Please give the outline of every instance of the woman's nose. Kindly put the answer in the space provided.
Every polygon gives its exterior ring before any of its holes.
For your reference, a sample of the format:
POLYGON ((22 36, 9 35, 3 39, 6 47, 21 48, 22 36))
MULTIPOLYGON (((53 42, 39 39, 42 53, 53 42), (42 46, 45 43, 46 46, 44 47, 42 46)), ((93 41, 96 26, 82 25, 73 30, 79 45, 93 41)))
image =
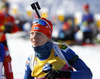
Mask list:
POLYGON ((37 39, 37 34, 34 33, 32 36, 33 39, 37 39))

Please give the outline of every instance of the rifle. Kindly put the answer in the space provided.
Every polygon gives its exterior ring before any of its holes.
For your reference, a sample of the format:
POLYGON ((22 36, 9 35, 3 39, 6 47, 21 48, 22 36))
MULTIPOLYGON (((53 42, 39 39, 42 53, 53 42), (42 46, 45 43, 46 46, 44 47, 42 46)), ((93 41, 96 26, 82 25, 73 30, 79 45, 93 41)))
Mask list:
POLYGON ((35 9, 36 15, 37 13, 38 18, 42 18, 41 17, 38 11, 39 10, 41 9, 38 3, 39 2, 34 2, 36 3, 32 3, 31 6, 34 11, 35 9))

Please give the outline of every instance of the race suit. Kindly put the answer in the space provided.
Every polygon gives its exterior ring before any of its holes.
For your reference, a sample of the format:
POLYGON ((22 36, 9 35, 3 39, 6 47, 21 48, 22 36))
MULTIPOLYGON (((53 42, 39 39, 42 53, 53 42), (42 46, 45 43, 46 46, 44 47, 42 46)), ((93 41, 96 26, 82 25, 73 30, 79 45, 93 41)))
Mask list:
POLYGON ((26 61, 26 65, 24 79, 35 79, 33 78, 40 79, 45 79, 45 77, 47 74, 48 73, 44 71, 46 70, 47 72, 48 68, 49 70, 51 66, 49 66, 52 65, 52 68, 56 70, 66 71, 70 71, 71 73, 71 74, 70 78, 56 78, 59 79, 92 79, 92 75, 91 71, 87 65, 76 55, 74 51, 69 48, 68 46, 64 45, 59 45, 59 47, 61 51, 61 52, 65 58, 65 60, 60 59, 60 58, 54 50, 53 48, 52 50, 49 57, 48 58, 44 60, 39 60, 36 56, 35 59, 33 55, 29 57, 28 58, 26 61), (69 68, 72 67, 75 69, 77 70, 75 71, 73 71, 69 68), (64 61, 67 60, 70 65, 69 67, 68 64, 64 61), (33 64, 31 63, 34 62, 33 64), (47 64, 51 64, 49 65, 47 64))

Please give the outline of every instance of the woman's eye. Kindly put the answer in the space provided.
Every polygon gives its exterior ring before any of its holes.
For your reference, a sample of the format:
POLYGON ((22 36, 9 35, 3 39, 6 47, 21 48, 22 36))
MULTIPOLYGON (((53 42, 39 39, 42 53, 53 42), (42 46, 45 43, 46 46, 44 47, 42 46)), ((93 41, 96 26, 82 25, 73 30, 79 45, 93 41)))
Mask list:
POLYGON ((36 33, 39 35, 41 35, 41 33, 36 33))
POLYGON ((34 32, 30 33, 30 35, 34 34, 32 33, 34 32))

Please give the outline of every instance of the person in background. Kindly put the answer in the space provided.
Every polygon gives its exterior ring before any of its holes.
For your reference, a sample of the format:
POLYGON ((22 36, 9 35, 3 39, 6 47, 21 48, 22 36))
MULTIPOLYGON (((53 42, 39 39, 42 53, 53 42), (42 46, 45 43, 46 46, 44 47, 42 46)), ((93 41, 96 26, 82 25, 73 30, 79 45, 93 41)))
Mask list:
POLYGON ((74 27, 73 18, 71 17, 67 17, 65 22, 63 24, 61 29, 59 33, 59 39, 63 41, 63 40, 66 41, 74 41, 75 40, 74 37, 74 27))
POLYGON ((57 44, 52 41, 51 40, 53 29, 53 27, 51 21, 48 20, 44 18, 37 18, 33 20, 33 24, 31 29, 30 38, 32 45, 33 50, 33 54, 28 57, 26 61, 26 65, 24 79, 54 79, 54 78, 61 79, 92 79, 92 73, 90 69, 84 62, 75 52, 66 45, 62 44, 57 44), (73 69, 73 68, 76 70, 75 72, 73 69))
POLYGON ((94 31, 92 30, 96 29, 95 24, 94 17, 92 13, 90 11, 90 6, 88 4, 84 4, 83 6, 83 10, 84 12, 82 16, 82 20, 81 24, 79 28, 82 30, 83 34, 83 39, 82 43, 91 43, 89 44, 93 43, 93 33, 94 31))
POLYGON ((10 4, 7 2, 5 2, 3 7, 3 11, 0 12, 0 44, 1 42, 4 46, 5 50, 5 54, 3 63, 5 75, 6 77, 6 79, 14 79, 13 74, 11 62, 11 58, 8 47, 7 43, 6 34, 7 33, 15 33, 21 30, 16 26, 15 22, 14 24, 15 20, 14 17, 10 15, 9 11, 10 7, 10 4))

